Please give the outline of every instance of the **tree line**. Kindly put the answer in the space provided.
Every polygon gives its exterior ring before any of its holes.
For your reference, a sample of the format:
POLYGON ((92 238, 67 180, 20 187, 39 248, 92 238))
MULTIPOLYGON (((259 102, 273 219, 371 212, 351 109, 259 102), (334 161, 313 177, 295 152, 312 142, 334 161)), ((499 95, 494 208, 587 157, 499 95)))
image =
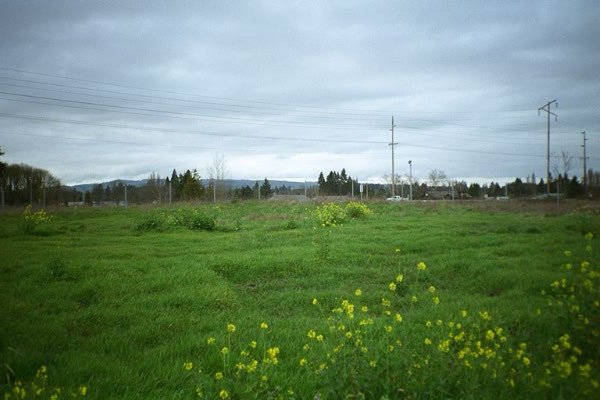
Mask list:
MULTIPOLYGON (((339 172, 332 170, 325 176, 323 172, 319 173, 316 187, 293 189, 284 185, 273 187, 267 178, 240 188, 233 188, 226 184, 224 160, 216 157, 213 166, 209 168, 209 178, 204 181, 196 169, 188 169, 180 174, 174 169, 170 177, 163 178, 152 172, 142 187, 117 181, 105 185, 97 184, 83 193, 74 188, 63 185, 59 180, 46 170, 23 164, 8 164, 0 160, 0 183, 1 205, 17 206, 29 204, 42 206, 53 205, 66 205, 70 203, 93 205, 111 204, 115 205, 188 201, 213 201, 267 199, 276 194, 307 194, 311 197, 319 196, 360 196, 360 183, 342 168, 339 172)), ((544 179, 537 180, 534 174, 528 175, 523 181, 520 177, 505 185, 494 182, 486 184, 460 182, 448 179, 443 171, 432 170, 427 181, 412 180, 412 194, 414 200, 443 198, 466 199, 507 196, 514 198, 529 198, 546 193, 547 189, 544 179)), ((586 197, 600 198, 600 172, 589 169, 585 178, 587 189, 581 180, 565 171, 554 177, 550 174, 550 191, 569 198, 586 197)), ((370 198, 385 198, 391 195, 391 179, 386 176, 387 184, 363 184, 363 196, 370 198)), ((396 194, 407 197, 411 186, 409 179, 395 178, 396 194)), ((4 154, 0 147, 0 157, 4 154)))

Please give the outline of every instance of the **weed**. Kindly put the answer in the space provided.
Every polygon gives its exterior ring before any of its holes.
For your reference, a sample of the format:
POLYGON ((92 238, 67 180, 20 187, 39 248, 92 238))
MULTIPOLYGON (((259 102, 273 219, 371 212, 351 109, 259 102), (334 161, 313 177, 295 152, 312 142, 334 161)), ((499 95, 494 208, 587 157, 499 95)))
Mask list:
POLYGON ((315 208, 314 215, 316 220, 319 226, 326 227, 339 225, 343 223, 346 219, 346 213, 342 207, 336 203, 325 203, 315 208))
POLYGON ((53 216, 49 214, 43 209, 33 213, 31 205, 28 205, 25 209, 22 214, 22 226, 24 234, 33 234, 37 228, 41 226, 47 225, 53 220, 53 216))
POLYGON ((352 202, 347 203, 345 207, 346 215, 351 218, 356 218, 367 217, 373 214, 372 210, 367 206, 363 203, 355 201, 350 201, 352 202))
POLYGON ((35 377, 29 382, 24 382, 17 380, 13 383, 9 383, 8 388, 3 398, 6 400, 35 399, 46 399, 55 400, 67 398, 73 399, 85 397, 88 392, 87 386, 81 386, 75 390, 67 390, 49 385, 48 381, 47 366, 41 366, 37 371, 35 377))

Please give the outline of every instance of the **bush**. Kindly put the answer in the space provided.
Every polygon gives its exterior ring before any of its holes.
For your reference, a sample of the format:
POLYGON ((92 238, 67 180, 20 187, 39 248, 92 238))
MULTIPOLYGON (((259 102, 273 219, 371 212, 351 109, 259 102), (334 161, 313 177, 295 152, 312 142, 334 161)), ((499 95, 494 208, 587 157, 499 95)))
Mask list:
POLYGON ((36 229, 36 227, 48 224, 54 218, 49 214, 43 209, 36 212, 32 212, 32 208, 30 204, 25 209, 22 215, 23 231, 27 234, 32 234, 36 229))
POLYGON ((335 203, 325 203, 317 207, 314 213, 316 219, 319 224, 324 227, 329 226, 334 226, 338 225, 342 223, 346 220, 346 213, 342 207, 335 203))
POLYGON ((202 213, 197 209, 193 209, 191 213, 189 214, 185 224, 189 229, 194 230, 203 230, 210 231, 215 228, 215 222, 214 218, 206 215, 202 213))
POLYGON ((347 216, 351 218, 357 218, 366 217, 373 214, 372 210, 371 210, 363 203, 355 201, 352 201, 346 204, 345 209, 347 216))
POLYGON ((145 214, 139 220, 134 223, 133 229, 136 231, 149 231, 158 230, 162 229, 163 225, 163 219, 161 215, 155 214, 145 214))
POLYGON ((152 213, 142 216, 140 220, 135 223, 133 229, 137 231, 142 231, 165 230, 163 229, 182 227, 192 230, 204 230, 209 231, 214 230, 216 224, 214 218, 204 213, 199 209, 186 209, 180 208, 174 212, 152 213))

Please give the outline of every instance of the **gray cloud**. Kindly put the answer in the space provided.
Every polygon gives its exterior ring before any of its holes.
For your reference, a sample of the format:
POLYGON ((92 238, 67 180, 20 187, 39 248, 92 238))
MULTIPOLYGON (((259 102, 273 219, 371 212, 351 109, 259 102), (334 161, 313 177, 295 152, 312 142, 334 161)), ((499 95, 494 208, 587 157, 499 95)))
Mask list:
POLYGON ((166 176, 174 169, 198 168, 202 174, 216 152, 224 154, 235 178, 316 178, 318 172, 345 167, 352 176, 374 180, 390 172, 390 116, 396 120, 397 162, 401 171, 412 158, 416 177, 425 178, 430 168, 444 169, 449 176, 495 178, 545 174, 545 116, 537 116, 537 108, 557 97, 559 120, 552 123, 552 152, 564 150, 579 158, 582 129, 589 131, 590 168, 599 168, 600 141, 598 107, 600 95, 600 53, 596 39, 600 36, 600 10, 593 3, 579 2, 302 2, 275 3, 271 2, 39 2, 4 2, 0 23, 0 89, 0 101, 0 143, 9 162, 24 162, 48 169, 67 183, 145 176, 154 171, 166 176))

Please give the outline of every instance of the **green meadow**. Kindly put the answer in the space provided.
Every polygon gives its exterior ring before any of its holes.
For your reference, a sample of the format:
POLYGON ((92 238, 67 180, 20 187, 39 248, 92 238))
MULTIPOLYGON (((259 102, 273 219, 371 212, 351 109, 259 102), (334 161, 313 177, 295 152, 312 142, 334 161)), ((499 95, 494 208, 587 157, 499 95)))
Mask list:
POLYGON ((332 212, 308 203, 245 202, 159 207, 58 209, 45 214, 10 212, 0 213, 0 393, 8 398, 173 399, 208 398, 356 399, 431 398, 591 398, 598 394, 600 327, 598 258, 599 210, 581 203, 562 210, 542 204, 425 203, 405 204, 366 203, 371 213, 355 212, 329 224, 332 212))

